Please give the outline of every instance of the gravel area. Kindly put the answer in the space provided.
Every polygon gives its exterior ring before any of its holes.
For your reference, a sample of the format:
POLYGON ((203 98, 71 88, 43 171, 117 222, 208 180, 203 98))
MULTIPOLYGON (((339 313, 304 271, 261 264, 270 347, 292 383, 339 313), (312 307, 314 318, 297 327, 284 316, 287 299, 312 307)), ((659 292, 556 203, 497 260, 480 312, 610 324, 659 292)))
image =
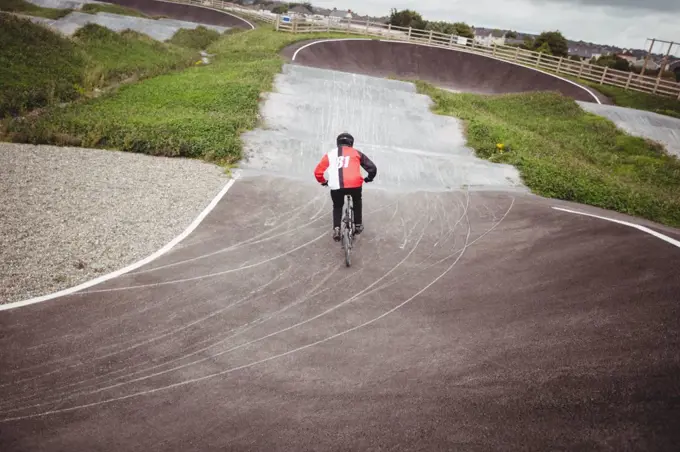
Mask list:
POLYGON ((218 166, 195 160, 165 158, 114 151, 0 143, 0 303, 13 302, 62 290, 123 267, 150 255, 182 232, 210 202, 229 180, 229 176, 218 166))

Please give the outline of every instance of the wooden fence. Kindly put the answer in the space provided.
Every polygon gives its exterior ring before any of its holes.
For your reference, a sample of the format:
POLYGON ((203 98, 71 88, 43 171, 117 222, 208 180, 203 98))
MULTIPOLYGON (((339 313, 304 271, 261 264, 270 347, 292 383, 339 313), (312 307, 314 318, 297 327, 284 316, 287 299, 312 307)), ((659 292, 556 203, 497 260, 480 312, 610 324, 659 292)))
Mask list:
POLYGON ((326 17, 322 19, 306 18, 294 15, 287 21, 281 16, 249 9, 221 0, 169 0, 179 3, 184 3, 213 8, 232 12, 243 17, 273 24, 277 31, 295 33, 339 32, 352 35, 375 37, 467 52, 483 55, 551 73, 568 76, 590 81, 602 85, 614 86, 629 90, 675 98, 680 100, 680 83, 664 79, 660 75, 652 77, 591 64, 562 57, 557 57, 512 46, 493 44, 489 46, 481 45, 468 38, 430 31, 394 26, 388 24, 326 17))

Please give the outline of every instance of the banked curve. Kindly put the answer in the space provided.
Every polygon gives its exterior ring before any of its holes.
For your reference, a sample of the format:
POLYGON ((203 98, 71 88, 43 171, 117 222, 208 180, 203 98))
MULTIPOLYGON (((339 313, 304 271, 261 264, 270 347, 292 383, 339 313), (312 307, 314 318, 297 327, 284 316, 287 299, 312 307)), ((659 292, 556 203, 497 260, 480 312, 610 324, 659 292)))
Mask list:
POLYGON ((396 77, 404 79, 418 79, 455 91, 486 94, 498 94, 540 91, 555 91, 579 101, 598 103, 609 103, 605 98, 574 82, 545 72, 491 57, 453 49, 448 49, 404 42, 370 39, 347 38, 343 39, 313 40, 287 47, 282 53, 296 64, 380 77, 396 77))

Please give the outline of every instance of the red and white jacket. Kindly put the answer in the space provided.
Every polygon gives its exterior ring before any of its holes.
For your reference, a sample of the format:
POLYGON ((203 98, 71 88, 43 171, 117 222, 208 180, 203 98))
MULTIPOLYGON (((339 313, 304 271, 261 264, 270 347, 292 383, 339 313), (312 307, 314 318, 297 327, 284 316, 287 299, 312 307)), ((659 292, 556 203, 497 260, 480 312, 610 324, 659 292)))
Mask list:
POLYGON ((327 181, 330 189, 351 188, 355 188, 362 187, 364 180, 360 168, 364 168, 368 173, 368 179, 373 180, 377 173, 377 169, 375 165, 366 155, 351 147, 343 146, 333 150, 324 155, 316 167, 314 173, 316 178, 319 183, 326 183, 327 181), (328 181, 324 178, 324 173, 328 168, 329 174, 328 181))

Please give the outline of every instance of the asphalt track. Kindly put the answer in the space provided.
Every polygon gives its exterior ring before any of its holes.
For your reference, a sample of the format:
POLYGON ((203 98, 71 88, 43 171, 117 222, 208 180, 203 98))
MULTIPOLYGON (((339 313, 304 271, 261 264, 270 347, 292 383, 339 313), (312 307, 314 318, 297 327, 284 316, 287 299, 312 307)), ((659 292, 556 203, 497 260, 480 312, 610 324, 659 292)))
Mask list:
POLYGON ((254 27, 247 21, 234 15, 208 7, 204 7, 158 0, 107 0, 107 3, 111 3, 131 8, 152 16, 163 16, 174 19, 211 25, 223 26, 231 28, 241 28, 250 29, 254 27))
POLYGON ((457 91, 490 94, 515 93, 534 91, 556 91, 580 101, 596 102, 596 96, 601 103, 611 103, 609 99, 594 90, 546 73, 523 66, 472 53, 408 43, 382 40, 354 39, 339 39, 337 40, 312 40, 298 43, 283 50, 282 55, 300 65, 343 71, 379 77, 396 77, 404 79, 418 79, 457 91))
MULTIPOLYGON (((376 182, 365 189, 366 232, 358 237, 351 268, 344 267, 342 251, 329 235, 330 201, 327 190, 310 181, 281 173, 257 160, 244 168, 238 180, 194 232, 163 256, 132 272, 71 295, 0 312, 0 451, 117 451, 534 450, 676 450, 680 435, 680 293, 678 231, 608 212, 541 198, 518 190, 437 189, 417 184, 415 175, 397 190, 382 182, 381 162, 376 182), (555 205, 648 226, 647 232, 601 219, 555 209, 555 205)), ((400 124, 386 115, 372 131, 387 134, 400 124)), ((322 102, 323 110, 304 113, 327 118, 333 102, 322 102)), ((333 89, 348 93, 347 79, 334 78, 333 89)), ((366 94, 366 102, 374 109, 381 100, 366 94)), ((359 76, 352 83, 367 84, 359 76)))

